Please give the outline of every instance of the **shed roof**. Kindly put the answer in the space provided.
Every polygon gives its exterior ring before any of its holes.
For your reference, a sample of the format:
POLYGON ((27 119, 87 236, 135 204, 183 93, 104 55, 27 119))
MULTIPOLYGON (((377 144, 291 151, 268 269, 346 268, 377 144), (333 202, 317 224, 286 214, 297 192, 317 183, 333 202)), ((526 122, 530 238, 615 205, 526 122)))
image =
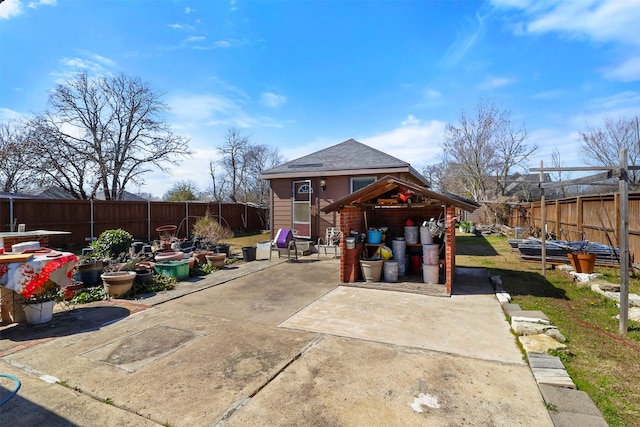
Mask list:
POLYGON ((349 140, 299 158, 262 172, 261 179, 287 178, 303 176, 342 175, 349 171, 363 171, 360 173, 374 173, 379 170, 387 174, 396 171, 409 173, 423 183, 428 186, 426 179, 408 163, 353 139, 349 140))
POLYGON ((410 182, 388 175, 371 184, 347 196, 328 205, 321 210, 326 213, 336 211, 343 207, 348 205, 368 203, 389 192, 400 190, 411 190, 413 193, 421 196, 427 204, 435 204, 453 206, 471 212, 480 206, 475 202, 450 193, 444 194, 410 182))

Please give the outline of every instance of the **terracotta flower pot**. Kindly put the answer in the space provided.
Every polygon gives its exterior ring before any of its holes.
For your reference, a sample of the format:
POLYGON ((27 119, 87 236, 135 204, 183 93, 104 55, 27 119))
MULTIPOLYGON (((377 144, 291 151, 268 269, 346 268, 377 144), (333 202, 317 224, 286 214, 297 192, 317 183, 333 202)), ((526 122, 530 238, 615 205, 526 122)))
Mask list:
POLYGON ((101 277, 103 281, 103 285, 106 292, 113 298, 123 298, 131 289, 137 272, 131 271, 116 271, 102 274, 101 277))
POLYGON ((572 266, 577 273, 582 273, 589 274, 594 273, 595 263, 597 256, 596 254, 586 253, 569 253, 568 256, 572 266))
POLYGON ((210 255, 206 255, 207 262, 210 266, 218 268, 223 268, 225 264, 226 254, 222 253, 215 253, 210 255))
POLYGON ((199 264, 203 264, 207 263, 207 261, 206 256, 214 254, 214 252, 212 251, 198 250, 193 253, 194 256, 196 260, 199 264))

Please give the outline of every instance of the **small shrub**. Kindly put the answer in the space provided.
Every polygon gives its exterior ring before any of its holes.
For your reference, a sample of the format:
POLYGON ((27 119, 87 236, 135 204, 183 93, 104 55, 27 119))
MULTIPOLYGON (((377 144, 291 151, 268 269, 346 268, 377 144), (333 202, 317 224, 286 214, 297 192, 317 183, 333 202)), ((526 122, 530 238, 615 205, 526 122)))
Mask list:
POLYGON ((234 232, 227 227, 222 225, 207 212, 204 216, 198 219, 195 223, 192 230, 192 235, 206 240, 211 244, 216 244, 224 240, 234 237, 234 232))
POLYGON ((114 229, 110 230, 104 230, 94 242, 90 243, 94 250, 93 257, 112 259, 120 258, 124 253, 128 258, 128 253, 133 242, 133 236, 125 230, 119 229, 114 229))
POLYGON ((96 286, 98 287, 85 288, 79 293, 74 296, 70 301, 71 304, 83 304, 92 302, 96 301, 107 300, 110 298, 106 292, 103 286, 96 286))

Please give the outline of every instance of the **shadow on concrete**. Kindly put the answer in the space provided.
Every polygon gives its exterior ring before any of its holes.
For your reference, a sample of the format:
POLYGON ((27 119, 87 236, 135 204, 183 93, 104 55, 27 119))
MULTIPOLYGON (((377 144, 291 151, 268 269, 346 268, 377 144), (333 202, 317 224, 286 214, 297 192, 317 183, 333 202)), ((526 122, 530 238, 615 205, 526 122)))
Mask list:
POLYGON ((55 312, 51 321, 37 325, 29 325, 25 323, 13 324, 0 329, 2 336, 0 343, 0 355, 6 354, 25 346, 34 345, 40 342, 59 337, 97 330, 106 325, 123 319, 134 313, 150 307, 139 304, 123 302, 101 302, 100 305, 72 309, 67 311, 55 312))
MULTIPOLYGON (((45 426, 67 426, 72 427, 77 425, 49 410, 27 399, 20 396, 20 390, 18 393, 5 403, 0 410, 0 419, 12 420, 21 420, 19 425, 28 426, 45 426)), ((4 396, 10 392, 0 386, 0 397, 4 396)))
POLYGON ((485 295, 494 294, 495 291, 489 280, 489 275, 486 269, 481 267, 456 267, 455 276, 451 291, 451 295, 485 295))

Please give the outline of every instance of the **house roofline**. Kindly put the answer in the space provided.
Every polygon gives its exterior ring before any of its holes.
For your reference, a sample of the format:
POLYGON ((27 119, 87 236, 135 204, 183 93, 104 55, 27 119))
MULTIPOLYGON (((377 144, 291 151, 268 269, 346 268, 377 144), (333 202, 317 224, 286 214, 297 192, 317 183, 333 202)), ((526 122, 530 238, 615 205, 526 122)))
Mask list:
POLYGON ((408 173, 417 179, 426 186, 430 185, 425 178, 414 168, 407 164, 407 166, 400 167, 380 168, 365 168, 345 170, 329 170, 307 171, 298 171, 275 173, 260 174, 260 179, 265 180, 294 178, 309 177, 307 178, 353 175, 369 175, 373 174, 380 175, 386 175, 403 172, 408 173))

